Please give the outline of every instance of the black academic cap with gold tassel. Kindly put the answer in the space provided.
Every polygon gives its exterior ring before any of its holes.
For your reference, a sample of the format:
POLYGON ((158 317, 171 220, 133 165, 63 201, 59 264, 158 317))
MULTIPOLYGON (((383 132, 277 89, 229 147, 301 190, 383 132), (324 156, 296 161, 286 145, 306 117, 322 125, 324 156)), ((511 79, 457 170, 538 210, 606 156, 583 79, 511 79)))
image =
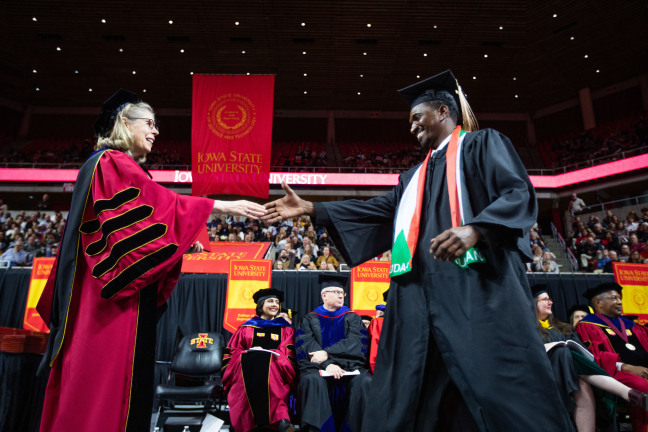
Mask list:
POLYGON ((446 71, 399 90, 398 91, 410 105, 410 109, 423 102, 436 101, 441 101, 446 104, 453 106, 461 117, 457 120, 462 126, 463 130, 469 132, 479 130, 478 122, 458 82, 453 74, 450 70, 446 71))

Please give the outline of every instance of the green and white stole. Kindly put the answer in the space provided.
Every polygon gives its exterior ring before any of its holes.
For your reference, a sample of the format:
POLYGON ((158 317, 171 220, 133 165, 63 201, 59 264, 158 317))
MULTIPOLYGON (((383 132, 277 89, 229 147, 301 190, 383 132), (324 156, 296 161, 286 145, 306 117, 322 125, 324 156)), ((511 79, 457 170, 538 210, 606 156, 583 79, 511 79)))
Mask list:
MULTIPOLYGON (((396 215, 391 267, 389 276, 394 277, 411 271, 413 258, 419 237, 420 219, 422 210, 428 162, 432 152, 431 148, 425 159, 408 183, 399 203, 396 215)), ((464 222, 464 206, 468 205, 464 200, 462 195, 463 175, 461 164, 462 145, 465 132, 461 130, 461 126, 457 126, 452 133, 446 154, 446 174, 451 213, 452 227, 462 226, 464 222)), ((455 259, 454 264, 463 269, 476 262, 485 262, 485 257, 474 247, 467 251, 460 257, 455 259)))

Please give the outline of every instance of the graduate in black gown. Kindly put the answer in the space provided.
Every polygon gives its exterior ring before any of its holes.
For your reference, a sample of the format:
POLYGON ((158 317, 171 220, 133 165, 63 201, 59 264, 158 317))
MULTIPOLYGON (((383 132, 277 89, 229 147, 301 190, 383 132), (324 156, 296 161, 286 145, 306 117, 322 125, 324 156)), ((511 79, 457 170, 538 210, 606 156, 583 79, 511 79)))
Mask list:
POLYGON ((327 274, 321 274, 319 279, 323 304, 303 318, 296 333, 295 345, 300 376, 297 394, 301 415, 301 431, 342 432, 360 432, 371 378, 367 365, 367 332, 360 317, 344 305, 345 290, 347 277, 327 274), (343 375, 357 371, 359 375, 343 375), (332 376, 326 377, 320 375, 324 372, 332 376))
POLYGON ((476 122, 452 73, 448 71, 400 91, 410 104, 411 131, 428 155, 426 161, 401 175, 397 186, 385 195, 366 201, 353 200, 316 204, 301 199, 284 184, 285 198, 266 204, 269 213, 265 219, 272 221, 308 213, 327 229, 346 262, 354 267, 392 248, 392 278, 389 297, 390 311, 384 321, 371 393, 362 431, 468 430, 491 431, 573 431, 573 425, 559 397, 537 328, 523 262, 532 260, 527 233, 536 220, 537 206, 534 190, 525 169, 508 138, 493 129, 476 131, 476 122))

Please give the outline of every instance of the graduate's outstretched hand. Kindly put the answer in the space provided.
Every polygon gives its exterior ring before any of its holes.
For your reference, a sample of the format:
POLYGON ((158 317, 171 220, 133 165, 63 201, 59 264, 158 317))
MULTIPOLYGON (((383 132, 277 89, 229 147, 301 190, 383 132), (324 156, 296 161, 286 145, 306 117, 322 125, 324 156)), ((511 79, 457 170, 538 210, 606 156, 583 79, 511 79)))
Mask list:
POLYGON ((340 366, 333 364, 331 364, 327 366, 325 370, 335 378, 333 379, 341 379, 342 377, 345 372, 340 366))
POLYGON ((286 196, 280 199, 267 203, 264 205, 267 210, 267 214, 260 219, 269 223, 273 223, 281 220, 299 216, 306 214, 310 216, 314 216, 314 209, 312 203, 302 199, 284 182, 282 182, 282 187, 286 194, 286 196))
POLYGON ((470 225, 466 225, 461 227, 455 227, 447 230, 431 240, 430 254, 433 254, 435 259, 439 259, 443 261, 452 261, 474 246, 481 238, 481 233, 476 229, 470 225))

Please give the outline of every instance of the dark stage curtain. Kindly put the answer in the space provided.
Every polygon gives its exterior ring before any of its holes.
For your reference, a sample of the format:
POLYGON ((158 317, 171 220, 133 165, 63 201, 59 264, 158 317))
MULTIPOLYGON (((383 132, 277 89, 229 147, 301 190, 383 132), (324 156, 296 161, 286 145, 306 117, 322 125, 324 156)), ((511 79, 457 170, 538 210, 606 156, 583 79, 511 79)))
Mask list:
POLYGON ((31 270, 25 269, 18 270, 4 269, 0 271, 0 326, 4 327, 21 328, 24 316, 30 279, 31 275, 31 270))

